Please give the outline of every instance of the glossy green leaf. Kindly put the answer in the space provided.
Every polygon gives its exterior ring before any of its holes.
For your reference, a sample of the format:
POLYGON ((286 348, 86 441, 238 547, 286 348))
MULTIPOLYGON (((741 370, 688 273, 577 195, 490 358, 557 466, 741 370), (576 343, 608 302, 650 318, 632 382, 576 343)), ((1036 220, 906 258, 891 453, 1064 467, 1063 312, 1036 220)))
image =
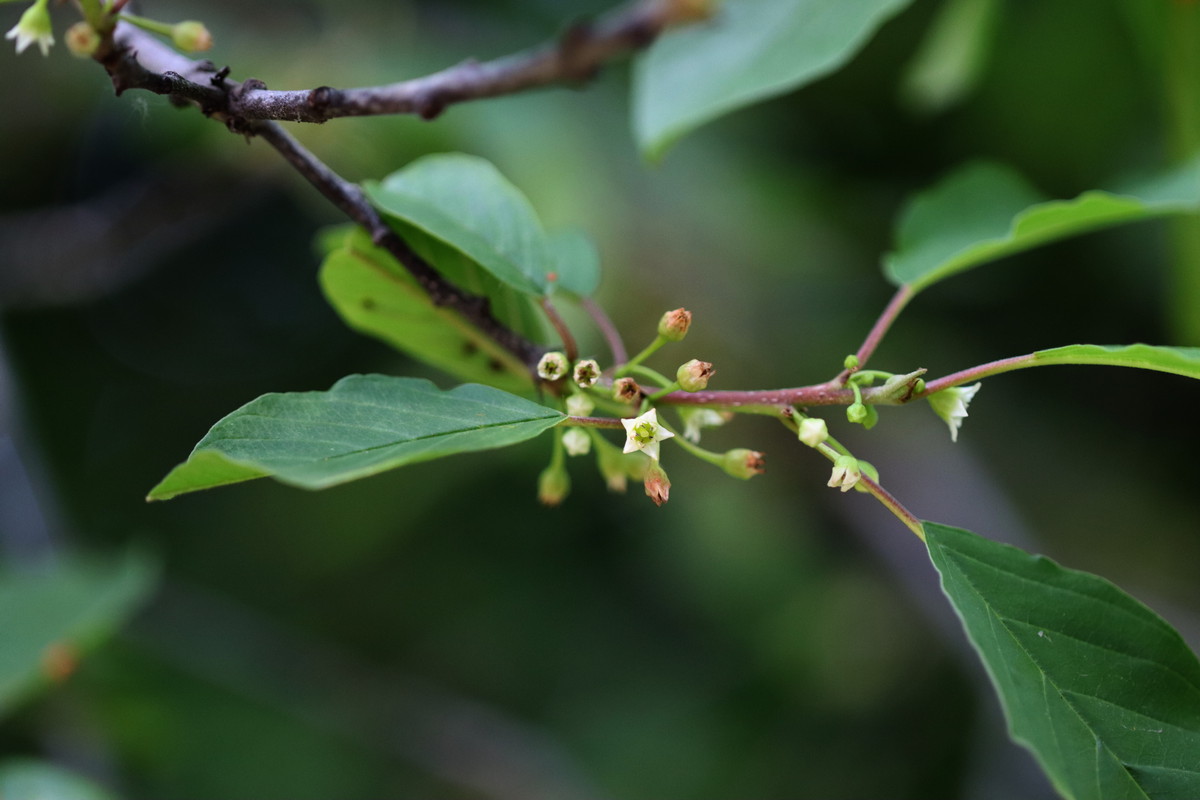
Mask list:
POLYGON ((337 243, 327 234, 325 244, 328 251, 320 271, 320 283, 329 301, 350 327, 381 339, 397 349, 466 381, 484 383, 515 393, 526 393, 533 389, 529 371, 513 356, 451 309, 434 305, 412 276, 387 252, 373 244, 367 234, 357 227, 341 230, 337 243))
POLYGON ((942 578, 942 589, 953 604, 1001 699, 1012 737, 1031 750, 1060 793, 1069 798, 1200 798, 1200 663, 1175 630, 1145 606, 1102 578, 1062 567, 1048 559, 947 526, 925 522, 929 553, 942 578))
POLYGON ((1091 364, 1139 368, 1176 374, 1200 380, 1200 348, 1169 347, 1134 344, 1122 346, 1074 345, 1039 351, 1034 354, 1037 364, 1091 364))
POLYGON ((896 250, 885 258, 885 273, 897 285, 909 285, 914 292, 967 269, 1056 240, 1102 228, 1149 219, 1165 215, 1200 211, 1200 158, 1150 181, 1137 184, 1122 192, 1089 191, 1072 200, 1045 200, 1016 173, 994 164, 974 164, 954 174, 932 189, 916 197, 900 218, 896 250))
MULTIPOLYGON (((554 286, 552 278, 575 273, 573 263, 557 264, 563 251, 549 239, 528 199, 486 160, 463 154, 440 154, 423 157, 379 182, 366 182, 363 187, 371 201, 394 222, 399 222, 402 237, 411 227, 466 257, 458 260, 445 260, 438 251, 422 252, 451 282, 471 290, 477 279, 474 273, 480 269, 510 288, 527 295, 544 295, 554 286)), ((579 268, 586 271, 595 267, 587 262, 579 268)), ((579 249, 574 249, 571 256, 579 256, 579 249)), ((409 241, 420 252, 418 243, 409 241)))
POLYGON ((912 0, 723 0, 712 19, 668 32, 637 60, 634 73, 633 122, 637 142, 648 157, 657 159, 678 138, 696 127, 743 106, 791 91, 835 71, 852 57, 883 22, 907 6, 912 0))
POLYGON ((31 759, 14 759, 0 763, 0 800, 116 800, 117 796, 89 780, 72 772, 52 764, 31 759))
MULTIPOLYGON (((112 560, 65 559, 37 569, 21 570, 7 568, 0 572, 0 713, 5 713, 26 696, 68 674, 81 656, 121 626, 146 596, 154 584, 156 569, 148 559, 137 553, 132 552, 121 558, 112 560)), ((0 792, 0 797, 16 796, 0 792)))
POLYGON ((376 375, 350 375, 326 391, 264 395, 226 416, 198 443, 187 461, 174 468, 149 494, 148 500, 168 499, 183 493, 268 476, 300 488, 319 489, 372 475, 397 467, 459 453, 504 447, 534 437, 565 419, 560 412, 490 387, 470 384, 443 392, 427 380, 376 375))

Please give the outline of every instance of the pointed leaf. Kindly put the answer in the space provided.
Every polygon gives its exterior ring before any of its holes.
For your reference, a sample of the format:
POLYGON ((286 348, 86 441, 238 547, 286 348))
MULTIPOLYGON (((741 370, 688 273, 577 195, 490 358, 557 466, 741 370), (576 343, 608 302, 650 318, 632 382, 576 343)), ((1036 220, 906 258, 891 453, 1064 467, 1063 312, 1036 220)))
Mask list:
POLYGON ((1035 352, 1036 364, 1088 364, 1132 367, 1176 374, 1200 380, 1200 348, 1168 347, 1139 344, 1121 346, 1073 345, 1035 352))
POLYGON ((116 560, 66 559, 42 569, 23 571, 8 568, 0 572, 0 670, 0 715, 30 693, 68 675, 82 655, 116 630, 132 613, 152 588, 156 573, 155 565, 139 552, 131 552, 116 560))
MULTIPOLYGON (((472 265, 477 265, 511 288, 529 295, 545 294, 550 266, 545 233, 535 212, 524 195, 484 159, 462 154, 438 154, 419 159, 380 182, 366 182, 363 187, 371 201, 384 213, 431 236, 467 256, 472 265)), ((452 267, 435 264, 454 283, 468 289, 472 279, 462 264, 452 267)))
POLYGON ((1031 750, 1060 793, 1069 798, 1200 797, 1200 663, 1173 628, 1145 606, 1102 578, 1062 567, 1048 559, 947 526, 925 522, 929 553, 942 578, 942 589, 953 604, 1001 699, 1012 737, 1031 750))
POLYGON ((381 339, 397 349, 463 380, 488 384, 515 393, 526 393, 532 389, 532 381, 528 370, 513 356, 451 309, 433 304, 422 287, 391 255, 371 242, 369 236, 358 227, 342 231, 340 243, 336 244, 327 236, 328 253, 321 267, 320 283, 329 301, 350 327, 381 339))
POLYGON ((1054 241, 1098 229, 1172 214, 1200 212, 1200 159, 1196 159, 1153 180, 1133 186, 1125 192, 1088 191, 1073 200, 1045 200, 1017 174, 998 165, 978 164, 966 167, 912 201, 899 222, 896 251, 885 257, 885 273, 897 285, 910 285, 914 293, 942 279, 993 260, 1054 241))
POLYGON ((445 393, 426 380, 378 375, 353 375, 338 381, 329 391, 264 395, 220 420, 195 448, 188 461, 176 467, 149 493, 149 500, 169 499, 179 494, 269 475, 284 483, 308 489, 325 488, 402 466, 458 453, 503 447, 532 438, 565 419, 562 413, 490 387, 468 383, 445 393))
POLYGON ((712 20, 679 28, 662 37, 635 65, 633 125, 639 145, 648 158, 659 158, 672 143, 688 131, 740 107, 793 90, 837 70, 855 54, 883 22, 907 6, 912 0, 723 0, 712 20))

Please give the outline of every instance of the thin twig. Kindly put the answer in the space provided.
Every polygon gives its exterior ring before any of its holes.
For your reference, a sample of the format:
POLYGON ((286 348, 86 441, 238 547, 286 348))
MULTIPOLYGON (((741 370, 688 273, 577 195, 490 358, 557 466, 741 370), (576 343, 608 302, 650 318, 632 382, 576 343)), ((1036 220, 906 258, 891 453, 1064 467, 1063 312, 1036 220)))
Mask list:
POLYGON ((529 51, 481 63, 471 60, 427 76, 381 86, 345 89, 327 87, 279 92, 256 87, 233 98, 228 111, 241 118, 317 123, 340 117, 400 114, 415 114, 430 120, 451 105, 472 100, 501 96, 558 84, 577 85, 591 79, 603 65, 649 45, 669 26, 694 20, 705 13, 704 4, 689 0, 641 0, 593 24, 576 24, 556 41, 529 51))
MULTIPOLYGON (((899 288, 875 323, 857 352, 858 369, 864 368, 869 360, 896 318, 914 295, 910 286, 904 285, 899 288)), ((848 369, 843 371, 831 382, 837 385, 845 385, 853 371, 848 369)))
POLYGON ((629 358, 622 337, 611 319, 599 304, 589 297, 583 297, 580 304, 593 320, 604 337, 609 347, 614 364, 624 364, 629 358))
POLYGON ((542 297, 539 302, 545 316, 560 338, 568 362, 574 363, 578 357, 578 345, 568 325, 548 298, 542 297))

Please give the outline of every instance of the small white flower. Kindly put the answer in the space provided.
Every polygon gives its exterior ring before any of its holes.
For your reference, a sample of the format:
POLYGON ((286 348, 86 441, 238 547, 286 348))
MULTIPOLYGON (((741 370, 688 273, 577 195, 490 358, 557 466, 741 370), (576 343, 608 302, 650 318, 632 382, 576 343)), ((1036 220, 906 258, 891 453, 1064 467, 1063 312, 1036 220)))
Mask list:
POLYGON ((537 375, 544 380, 555 381, 560 379, 569 371, 569 362, 563 353, 555 351, 544 353, 537 366, 537 375))
POLYGON ((593 411, 595 406, 593 401, 587 396, 583 394, 572 394, 566 398, 566 410, 569 415, 582 417, 589 416, 593 411))
POLYGON ((630 453, 639 450, 643 451, 651 458, 657 461, 659 457, 659 443, 665 439, 672 438, 675 434, 667 430, 659 424, 657 420, 656 409, 652 408, 644 414, 635 418, 620 420, 627 431, 627 438, 623 452, 630 453))
POLYGON ((23 13, 16 26, 7 32, 5 39, 16 39, 16 51, 19 55, 32 44, 36 43, 44 56, 48 56, 50 46, 54 44, 51 21, 47 9, 47 0, 37 0, 23 13))
POLYGON ((562 443, 568 456, 576 456, 585 455, 590 451, 591 443, 591 438, 585 431, 577 427, 572 427, 563 434, 562 443))
POLYGON ((947 423, 950 429, 952 440, 956 442, 958 431, 964 418, 968 416, 968 406, 982 384, 977 383, 973 385, 947 389, 929 396, 928 400, 933 411, 947 423))
POLYGON ((716 410, 703 408, 692 409, 680 408, 679 412, 684 422, 684 429, 683 434, 684 438, 693 443, 699 443, 701 436, 701 429, 711 427, 719 427, 728 421, 726 416, 716 410))
POLYGON ((799 430, 799 440, 810 447, 816 447, 828 439, 828 432, 826 422, 822 418, 810 417, 805 419, 800 423, 799 430))
POLYGON ((583 359, 575 363, 573 374, 573 378, 576 384, 582 388, 588 388, 594 385, 598 380, 601 374, 600 368, 597 362, 593 359, 583 359))
POLYGON ((860 478, 861 474, 857 460, 851 456, 842 455, 836 460, 827 487, 838 488, 843 492, 847 492, 857 484, 860 478))

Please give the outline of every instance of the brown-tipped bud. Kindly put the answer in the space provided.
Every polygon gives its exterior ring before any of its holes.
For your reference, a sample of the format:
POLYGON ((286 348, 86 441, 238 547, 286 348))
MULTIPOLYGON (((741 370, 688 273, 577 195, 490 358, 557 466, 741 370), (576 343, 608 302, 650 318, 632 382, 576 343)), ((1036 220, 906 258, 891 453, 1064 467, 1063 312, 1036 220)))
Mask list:
POLYGON ((92 26, 86 22, 80 21, 69 27, 64 36, 64 40, 69 51, 75 56, 81 58, 89 58, 95 53, 100 43, 100 36, 92 26))
POLYGON ((723 456, 722 467, 727 474, 744 480, 748 479, 765 471, 765 457, 763 453, 742 448, 727 451, 723 456))
POLYGON ((683 308, 679 308, 665 313, 660 320, 658 327, 658 335, 669 341, 680 341, 686 336, 692 320, 692 313, 683 308))
POLYGON ((207 51, 212 47, 213 41, 210 33, 203 23, 189 20, 174 25, 172 29, 172 41, 176 47, 187 52, 207 51))
POLYGON ((676 374, 677 381, 683 390, 689 392, 697 392, 706 388, 709 380, 715 373, 712 363, 692 359, 679 367, 676 374))
POLYGON ((613 386, 613 396, 617 401, 631 403, 640 400, 642 394, 642 390, 635 380, 631 378, 626 377, 615 380, 613 386))
POLYGON ((666 473, 657 462, 651 462, 647 468, 643 480, 646 495, 660 507, 669 500, 670 482, 666 473))

